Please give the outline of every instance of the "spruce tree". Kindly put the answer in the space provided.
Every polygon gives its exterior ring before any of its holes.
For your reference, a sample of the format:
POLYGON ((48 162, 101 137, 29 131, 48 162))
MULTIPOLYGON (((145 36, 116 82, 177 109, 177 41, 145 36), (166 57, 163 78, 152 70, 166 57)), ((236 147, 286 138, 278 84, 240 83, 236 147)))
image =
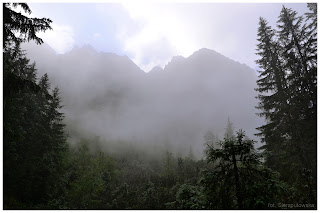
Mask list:
POLYGON ((4 3, 4 48, 3 52, 4 58, 4 117, 3 128, 4 136, 3 140, 4 156, 4 184, 4 209, 23 209, 46 208, 46 205, 59 188, 60 174, 63 169, 62 164, 64 154, 68 149, 64 131, 63 114, 59 112, 61 108, 61 100, 59 96, 58 89, 51 91, 48 76, 43 76, 37 83, 37 78, 35 64, 30 62, 20 47, 20 42, 31 40, 36 40, 39 44, 43 41, 36 36, 36 32, 40 30, 50 29, 49 23, 52 22, 47 19, 28 18, 12 10, 12 7, 21 6, 26 12, 31 13, 30 9, 27 4, 8 3, 4 3), (15 33, 20 34, 17 38, 15 33))
POLYGON ((283 192, 282 189, 282 184, 278 179, 277 174, 273 172, 269 169, 263 166, 260 155, 254 148, 254 141, 245 139, 245 133, 240 130, 237 134, 237 136, 232 138, 226 138, 221 142, 221 148, 216 148, 213 146, 209 146, 206 154, 208 162, 212 164, 213 168, 203 172, 203 176, 200 182, 204 187, 204 192, 207 198, 207 208, 212 209, 264 209, 268 208, 268 204, 273 202, 280 197, 283 192))
POLYGON ((261 110, 261 112, 257 114, 266 118, 267 123, 257 129, 261 131, 258 135, 262 136, 262 140, 265 144, 262 148, 266 150, 265 154, 266 158, 266 162, 269 167, 273 168, 277 167, 282 168, 282 163, 285 159, 283 157, 283 151, 285 146, 287 125, 286 120, 282 119, 286 113, 287 99, 287 81, 281 58, 281 48, 276 37, 276 31, 271 28, 266 20, 260 17, 258 32, 258 39, 259 43, 257 46, 258 54, 261 58, 256 61, 262 71, 260 71, 259 79, 257 82, 258 88, 256 89, 259 93, 257 97, 260 101, 260 102, 257 108, 261 110))
POLYGON ((3 3, 3 45, 4 49, 11 45, 16 45, 22 42, 33 40, 38 44, 42 44, 43 40, 35 34, 40 31, 45 31, 52 28, 50 25, 52 21, 47 18, 31 18, 13 10, 15 8, 19 6, 22 8, 25 13, 29 14, 33 13, 29 7, 26 3, 3 3))
POLYGON ((308 4, 312 12, 298 17, 296 12, 290 9, 283 7, 278 20, 278 31, 271 29, 266 20, 261 17, 258 32, 258 42, 257 49, 260 59, 256 61, 262 70, 257 82, 260 102, 258 107, 261 111, 260 115, 266 118, 267 124, 258 128, 265 146, 266 164, 279 171, 284 179, 291 182, 302 181, 302 172, 303 168, 310 170, 313 176, 316 177, 316 114, 317 64, 316 60, 317 56, 316 23, 316 5, 308 4))
POLYGON ((219 147, 218 142, 219 142, 219 138, 214 134, 213 135, 212 131, 207 131, 205 135, 204 134, 204 139, 205 141, 204 146, 206 147, 205 150, 206 150, 209 145, 212 146, 214 146, 218 148, 219 147))
POLYGON ((293 149, 296 149, 297 157, 302 165, 306 168, 310 169, 314 163, 316 155, 309 156, 311 155, 316 147, 315 141, 311 141, 308 135, 303 134, 306 130, 310 135, 310 129, 314 123, 310 120, 317 115, 310 112, 315 105, 313 96, 316 92, 316 85, 314 85, 317 79, 313 79, 316 75, 316 69, 312 69, 312 66, 308 59, 309 53, 309 37, 307 31, 307 25, 303 23, 303 16, 297 16, 296 12, 283 7, 278 21, 279 33, 279 41, 282 45, 283 51, 283 55, 285 59, 284 69, 288 70, 289 87, 287 92, 290 92, 288 115, 287 114, 288 124, 288 133, 291 137, 290 138, 289 143, 293 149))
POLYGON ((225 129, 225 131, 224 138, 227 139, 235 138, 234 134, 234 130, 233 123, 231 123, 229 117, 228 118, 227 125, 225 129))

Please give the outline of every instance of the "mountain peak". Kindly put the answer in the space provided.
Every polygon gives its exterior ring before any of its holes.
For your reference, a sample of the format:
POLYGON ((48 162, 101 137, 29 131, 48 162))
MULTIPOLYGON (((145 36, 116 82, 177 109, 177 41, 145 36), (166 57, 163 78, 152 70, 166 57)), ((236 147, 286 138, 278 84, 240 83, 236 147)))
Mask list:
POLYGON ((214 50, 206 48, 202 48, 198 50, 193 53, 190 57, 195 56, 204 57, 202 56, 213 55, 218 55, 223 56, 223 55, 219 53, 214 50))
POLYGON ((183 61, 181 60, 186 59, 182 56, 173 56, 171 61, 183 61))
POLYGON ((151 73, 152 71, 152 73, 156 72, 163 71, 163 70, 164 69, 159 66, 156 66, 148 72, 151 73))
POLYGON ((82 46, 77 46, 73 47, 71 51, 69 52, 79 52, 88 53, 92 53, 97 52, 96 49, 94 49, 91 45, 87 44, 86 44, 82 46))

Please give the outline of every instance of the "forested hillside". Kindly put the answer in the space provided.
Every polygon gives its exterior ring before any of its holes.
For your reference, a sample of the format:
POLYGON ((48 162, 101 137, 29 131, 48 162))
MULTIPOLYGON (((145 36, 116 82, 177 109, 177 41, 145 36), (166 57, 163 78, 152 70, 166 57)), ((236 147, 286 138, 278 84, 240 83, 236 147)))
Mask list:
POLYGON ((98 52, 89 46, 74 49, 64 54, 56 54, 36 33, 51 30, 52 20, 45 18, 33 18, 16 11, 21 10, 30 15, 32 8, 23 3, 3 3, 3 209, 164 209, 172 210, 183 209, 201 210, 216 209, 317 209, 317 4, 308 4, 309 13, 300 15, 284 6, 279 17, 277 29, 272 29, 264 17, 259 20, 257 53, 261 59, 256 61, 260 68, 258 78, 253 70, 214 51, 204 48, 197 51, 188 57, 174 57, 164 68, 156 67, 150 73, 145 73, 127 57, 109 53, 98 52))

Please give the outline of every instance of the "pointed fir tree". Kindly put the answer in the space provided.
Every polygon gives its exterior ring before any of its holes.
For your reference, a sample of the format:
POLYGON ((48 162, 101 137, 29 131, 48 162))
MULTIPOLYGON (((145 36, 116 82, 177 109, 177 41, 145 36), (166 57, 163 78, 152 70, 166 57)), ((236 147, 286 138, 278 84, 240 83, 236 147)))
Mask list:
POLYGON ((316 73, 317 69, 314 63, 314 57, 316 57, 316 40, 314 37, 314 32, 316 28, 310 30, 307 23, 304 22, 304 16, 297 16, 296 12, 290 9, 283 7, 279 17, 278 25, 279 31, 279 41, 282 45, 284 58, 286 59, 284 68, 288 70, 289 87, 288 90, 290 93, 288 115, 287 114, 288 124, 288 133, 290 136, 289 144, 293 150, 296 149, 295 153, 291 153, 299 159, 301 166, 306 167, 304 168, 315 170, 316 160, 316 107, 316 73))
POLYGON ((18 12, 14 11, 14 8, 21 7, 25 13, 29 14, 33 13, 29 7, 26 3, 3 3, 3 45, 4 49, 12 45, 20 44, 22 42, 33 40, 38 44, 42 44, 43 40, 35 34, 41 31, 43 32, 49 29, 52 29, 50 25, 53 22, 49 19, 45 18, 31 18, 24 15, 18 12))
POLYGON ((35 63, 31 64, 20 47, 20 43, 24 41, 34 40, 39 43, 43 42, 40 38, 36 36, 36 32, 45 30, 50 28, 49 24, 52 22, 47 19, 28 18, 12 10, 12 7, 21 6, 26 12, 31 13, 31 11, 27 4, 9 3, 4 3, 4 48, 3 52, 4 58, 4 121, 3 128, 4 136, 3 140, 4 156, 4 166, 3 170, 4 186, 4 209, 25 209, 44 208, 55 192, 58 189, 62 168, 63 157, 68 148, 64 131, 63 116, 60 112, 61 107, 60 103, 61 101, 57 88, 51 92, 48 76, 44 75, 37 84, 35 63), (19 37, 14 33, 18 31, 19 37))
POLYGON ((266 164, 281 172, 283 178, 294 182, 298 179, 303 179, 298 171, 302 171, 303 168, 311 169, 313 175, 316 175, 316 81, 317 72, 316 63, 317 54, 316 35, 316 17, 314 14, 316 11, 316 5, 308 5, 312 12, 305 15, 310 22, 306 22, 303 16, 297 16, 296 12, 290 9, 283 7, 279 17, 278 26, 278 31, 272 30, 267 24, 266 20, 260 18, 260 26, 258 30, 258 54, 260 58, 257 62, 262 70, 259 77, 257 90, 259 93, 258 97, 260 101, 258 108, 262 111, 260 115, 266 118, 267 124, 258 128, 265 144, 266 164))
POLYGON ((277 174, 273 172, 269 169, 263 166, 260 155, 254 148, 254 141, 245 139, 245 133, 241 130, 237 132, 237 136, 232 138, 225 138, 221 143, 222 147, 218 149, 210 145, 206 155, 207 157, 207 161, 214 167, 210 170, 203 171, 203 176, 200 182, 204 187, 204 193, 207 198, 207 204, 210 209, 267 209, 269 203, 276 199, 279 201, 285 191, 283 190, 284 184, 279 181, 277 174))
POLYGON ((281 58, 281 48, 278 42, 277 43, 276 31, 270 27, 265 19, 260 18, 258 33, 258 39, 259 43, 257 46, 257 55, 261 56, 256 62, 262 71, 259 71, 259 79, 257 82, 258 88, 256 89, 259 93, 257 97, 260 101, 259 105, 256 107, 261 111, 257 114, 266 118, 267 123, 257 129, 261 131, 258 135, 262 137, 262 141, 266 144, 262 148, 266 150, 265 155, 267 165, 272 168, 276 166, 281 168, 280 164, 284 161, 281 149, 284 150, 284 142, 286 139, 286 128, 287 124, 283 117, 286 112, 287 100, 286 96, 287 86, 287 82, 286 75, 281 58))
POLYGON ((224 138, 227 139, 231 139, 235 137, 234 134, 234 130, 233 123, 231 123, 229 117, 228 118, 227 125, 225 129, 225 131, 224 138))
POLYGON ((214 135, 212 131, 207 131, 205 135, 204 136, 205 144, 204 142, 205 149, 204 151, 205 153, 209 145, 212 146, 216 146, 214 147, 219 148, 219 143, 218 145, 219 139, 215 134, 214 135))

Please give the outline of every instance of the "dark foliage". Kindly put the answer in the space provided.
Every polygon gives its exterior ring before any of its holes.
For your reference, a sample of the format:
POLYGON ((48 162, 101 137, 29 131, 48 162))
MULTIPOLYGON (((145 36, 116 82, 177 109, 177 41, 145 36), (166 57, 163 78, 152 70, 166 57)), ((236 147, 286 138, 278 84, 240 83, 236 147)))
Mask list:
POLYGON ((244 133, 240 130, 235 138, 225 138, 225 140, 220 143, 220 148, 216 148, 213 146, 209 146, 207 150, 207 159, 209 163, 213 164, 213 169, 204 172, 204 175, 200 181, 205 187, 204 191, 206 195, 208 208, 219 209, 268 209, 268 204, 276 201, 281 202, 281 196, 286 194, 285 193, 287 186, 279 180, 277 174, 273 172, 269 169, 264 167, 261 161, 261 156, 255 150, 253 145, 254 141, 245 138, 244 133))
POLYGON ((19 6, 23 9, 25 13, 30 14, 32 11, 26 3, 3 3, 3 47, 5 48, 10 45, 17 44, 26 41, 34 40, 38 44, 42 44, 43 40, 36 35, 37 32, 42 31, 46 31, 47 29, 51 29, 50 24, 52 21, 46 18, 30 18, 20 13, 11 9, 19 6))
MULTIPOLYGON (((20 48, 20 41, 33 39, 39 42, 42 40, 35 35, 37 31, 49 28, 47 19, 29 19, 22 15, 15 12, 10 9, 11 4, 4 4, 4 63, 3 67, 4 77, 3 81, 4 85, 4 117, 3 130, 4 136, 3 140, 4 156, 4 208, 9 209, 24 209, 40 207, 46 203, 58 188, 57 186, 62 166, 63 157, 68 148, 64 131, 63 118, 63 114, 59 112, 61 107, 59 93, 58 89, 51 90, 47 75, 44 75, 37 83, 35 64, 30 64, 24 53, 20 48), (23 38, 18 38, 13 34, 18 31, 23 38)), ((20 4, 12 3, 13 7, 19 5, 27 12, 31 12, 29 8, 26 4, 20 4)))
POLYGON ((283 7, 279 21, 279 31, 272 30, 264 19, 260 19, 258 54, 262 57, 257 61, 263 70, 258 81, 261 116, 265 116, 269 123, 259 128, 265 144, 263 154, 254 149, 254 143, 240 131, 234 136, 232 123, 228 120, 224 141, 220 141, 210 130, 205 136, 205 156, 207 161, 195 159, 191 148, 188 156, 177 156, 169 151, 163 152, 161 158, 146 156, 145 152, 128 145, 121 154, 108 154, 107 144, 111 141, 101 141, 97 138, 79 140, 73 148, 69 147, 64 129, 62 107, 58 88, 51 89, 48 74, 37 79, 35 64, 30 62, 20 48, 20 42, 34 40, 41 45, 42 41, 35 33, 49 29, 51 21, 47 19, 29 18, 11 9, 19 6, 30 15, 31 11, 27 4, 17 3, 4 3, 4 11, 3 70, 4 74, 3 123, 3 185, 4 209, 199 209, 316 209, 316 89, 317 53, 316 30, 317 22, 316 17, 317 9, 316 4, 307 4, 311 12, 304 15, 309 22, 303 22, 303 17, 297 17, 295 12, 283 7), (297 203, 312 204, 309 206, 292 206, 297 203))
POLYGON ((281 173, 282 179, 298 187, 300 191, 303 191, 306 185, 309 185, 309 202, 315 203, 316 191, 317 163, 317 82, 317 4, 308 4, 310 11, 303 16, 298 16, 296 11, 283 7, 278 20, 278 30, 271 29, 266 20, 260 17, 260 25, 258 31, 258 54, 261 58, 256 61, 260 66, 260 79, 257 81, 260 103, 258 107, 262 112, 259 114, 267 119, 267 124, 258 128, 265 144, 262 148, 264 152, 267 166, 281 173), (305 170, 310 171, 309 176, 313 177, 312 185, 308 184, 303 175, 305 170))

